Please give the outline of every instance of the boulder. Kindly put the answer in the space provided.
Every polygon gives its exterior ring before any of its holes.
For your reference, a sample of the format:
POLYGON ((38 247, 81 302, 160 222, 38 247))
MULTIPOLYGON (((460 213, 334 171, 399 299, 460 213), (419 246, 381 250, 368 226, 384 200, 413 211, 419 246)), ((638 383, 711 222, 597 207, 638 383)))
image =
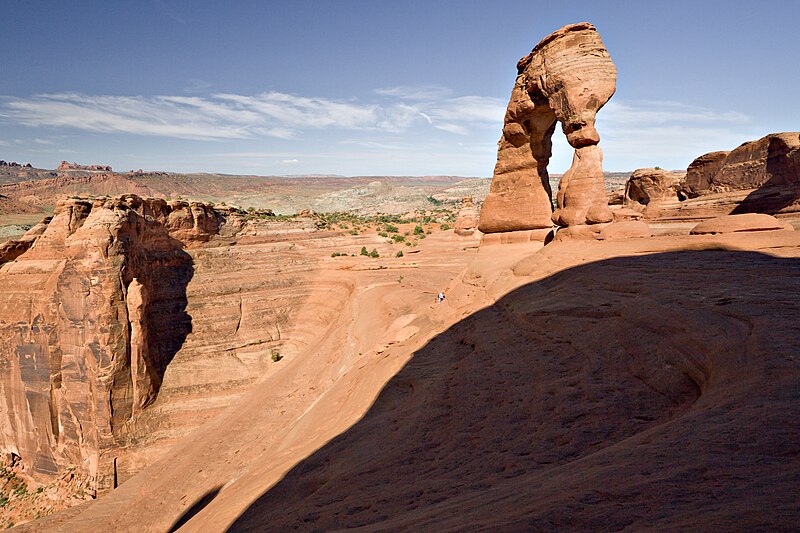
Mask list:
POLYGON ((507 109, 491 188, 481 210, 479 229, 485 233, 516 231, 550 227, 553 223, 567 225, 608 222, 613 218, 607 204, 602 171, 602 152, 598 146, 599 136, 595 127, 595 114, 613 95, 616 85, 616 69, 595 28, 588 22, 563 27, 545 38, 517 63, 518 74, 507 109), (552 151, 552 135, 558 121, 571 146, 576 150, 572 165, 560 182, 556 212, 552 212, 552 196, 547 168, 552 151))
POLYGON ((624 205, 635 209, 649 204, 654 201, 676 198, 680 187, 682 173, 676 173, 665 170, 653 168, 636 169, 631 175, 625 186, 624 205))

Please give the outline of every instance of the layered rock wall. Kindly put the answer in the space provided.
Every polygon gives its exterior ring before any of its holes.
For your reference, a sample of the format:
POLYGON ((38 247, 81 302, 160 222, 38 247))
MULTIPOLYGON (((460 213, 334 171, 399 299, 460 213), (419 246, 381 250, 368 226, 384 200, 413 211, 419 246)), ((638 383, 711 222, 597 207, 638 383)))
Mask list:
POLYGON ((25 252, 0 269, 0 451, 17 453, 32 476, 55 476, 62 467, 77 465, 94 480, 95 489, 108 488, 114 481, 114 458, 106 455, 130 418, 155 400, 167 365, 191 329, 191 319, 187 313, 185 288, 193 272, 192 262, 181 241, 204 240, 217 231, 223 219, 207 205, 147 200, 129 195, 112 199, 68 200, 58 205, 52 219, 25 252))
POLYGON ((700 156, 691 163, 687 170, 686 180, 683 188, 690 197, 696 197, 700 195, 778 185, 795 185, 800 183, 800 132, 785 132, 770 134, 758 140, 746 142, 730 152, 714 152, 700 156))
POLYGON ((502 136, 498 145, 498 156, 490 192, 481 209, 479 229, 486 233, 526 230, 551 227, 553 222, 562 226, 610 222, 612 215, 606 201, 602 169, 602 153, 595 124, 596 112, 614 95, 616 83, 616 69, 595 28, 588 22, 564 27, 545 38, 517 65, 518 74, 505 117, 502 136), (573 164, 561 180, 557 197, 557 209, 553 212, 547 167, 552 151, 552 137, 556 122, 560 122, 569 143, 575 150, 573 164))

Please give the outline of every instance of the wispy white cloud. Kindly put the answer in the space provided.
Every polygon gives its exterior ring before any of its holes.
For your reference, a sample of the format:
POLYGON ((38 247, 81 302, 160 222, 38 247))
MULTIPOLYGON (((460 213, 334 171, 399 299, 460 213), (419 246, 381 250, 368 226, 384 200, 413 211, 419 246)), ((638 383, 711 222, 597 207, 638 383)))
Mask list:
POLYGON ((439 123, 434 126, 435 128, 444 131, 460 135, 469 135, 469 130, 465 127, 461 125, 449 123, 439 123))
POLYGON ((299 163, 299 160, 297 159, 285 159, 281 161, 281 162, 285 164, 295 164, 299 163))
POLYGON ((451 97, 453 93, 452 89, 436 85, 419 85, 415 86, 399 86, 388 88, 382 88, 374 90, 376 94, 383 96, 398 98, 404 100, 417 100, 422 101, 439 100, 451 97))
POLYGON ((692 159, 704 153, 716 150, 732 149, 745 141, 757 137, 758 133, 753 130, 751 118, 745 114, 737 111, 717 110, 687 105, 679 102, 657 101, 637 102, 610 102, 598 114, 597 123, 608 168, 625 169, 658 165, 676 169, 685 168, 692 159))
POLYGON ((475 96, 433 99, 429 93, 418 92, 411 100, 403 96, 392 96, 388 102, 374 103, 343 101, 275 92, 250 95, 223 93, 206 96, 94 96, 75 93, 42 94, 26 98, 7 98, 0 102, 0 118, 32 127, 70 128, 103 133, 115 132, 141 135, 210 140, 268 137, 288 139, 301 136, 303 132, 323 129, 404 132, 418 125, 429 125, 448 132, 463 134, 470 128, 491 125, 502 117, 503 107, 498 99, 475 96))
POLYGON ((735 111, 718 111, 700 107, 687 105, 677 102, 651 101, 624 103, 612 101, 607 104, 601 112, 608 123, 624 125, 637 124, 656 126, 680 122, 685 123, 718 123, 741 124, 748 122, 750 118, 743 113, 735 111))

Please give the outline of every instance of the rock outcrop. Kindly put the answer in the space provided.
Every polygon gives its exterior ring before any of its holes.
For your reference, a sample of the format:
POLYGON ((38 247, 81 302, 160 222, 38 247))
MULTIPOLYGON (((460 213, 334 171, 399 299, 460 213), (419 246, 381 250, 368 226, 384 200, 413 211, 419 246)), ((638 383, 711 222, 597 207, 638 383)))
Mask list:
POLYGON ((61 171, 77 170, 90 171, 97 171, 110 172, 112 171, 112 167, 108 165, 81 165, 75 162, 71 163, 62 160, 56 170, 61 171))
POLYGON ((128 195, 94 200, 70 199, 57 205, 52 220, 33 229, 24 237, 30 248, 0 269, 0 449, 20 456, 28 473, 35 477, 57 476, 64 467, 76 465, 95 482, 95 490, 112 486, 114 478, 115 458, 106 453, 126 431, 130 419, 156 399, 166 367, 191 329, 191 320, 187 313, 185 288, 193 273, 193 264, 181 241, 204 240, 217 231, 223 219, 206 204, 171 203, 128 195))
POLYGON ((47 226, 53 217, 47 217, 27 231, 23 236, 18 239, 12 239, 0 244, 0 266, 6 263, 14 260, 30 248, 38 237, 46 230, 47 226))
POLYGON ((636 169, 631 175, 626 185, 624 206, 636 208, 646 206, 653 201, 676 198, 683 174, 654 168, 636 169))
POLYGON ((758 140, 746 142, 730 152, 714 152, 698 157, 688 168, 684 189, 691 198, 705 194, 735 190, 750 189, 776 185, 791 185, 800 183, 800 132, 785 132, 770 134, 758 140))
POLYGON ((696 197, 703 192, 710 190, 713 179, 715 175, 723 165, 730 151, 717 151, 702 155, 694 160, 688 167, 684 182, 682 183, 681 190, 685 195, 691 198, 696 197))
POLYGON ((602 152, 598 145, 600 136, 594 126, 596 112, 614 95, 616 84, 616 69, 595 28, 589 22, 565 26, 545 38, 517 64, 518 74, 505 117, 491 189, 482 207, 479 230, 488 233, 525 230, 550 227, 554 223, 564 226, 610 222, 613 216, 607 204, 602 171, 602 152), (556 209, 553 214, 547 165, 551 156, 552 144, 551 139, 557 120, 575 152, 572 165, 560 181, 556 209))
POLYGON ((696 225, 689 233, 695 235, 733 233, 738 232, 757 231, 794 230, 794 227, 790 223, 782 222, 776 218, 770 215, 761 213, 750 213, 746 214, 726 215, 704 221, 696 225))
POLYGON ((477 229, 479 220, 479 210, 471 197, 463 198, 454 226, 454 231, 456 235, 467 237, 473 235, 477 229))

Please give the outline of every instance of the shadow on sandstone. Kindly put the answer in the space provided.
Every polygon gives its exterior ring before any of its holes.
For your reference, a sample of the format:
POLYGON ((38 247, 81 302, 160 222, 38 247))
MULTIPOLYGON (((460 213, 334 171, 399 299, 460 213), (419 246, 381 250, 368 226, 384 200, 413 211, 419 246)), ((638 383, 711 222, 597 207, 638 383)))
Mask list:
POLYGON ((157 396, 166 368, 183 345, 187 337, 192 331, 192 318, 186 311, 188 303, 187 288, 194 274, 194 267, 191 255, 183 249, 184 244, 172 237, 168 238, 170 247, 167 253, 152 253, 147 262, 149 287, 152 297, 145 316, 145 326, 148 330, 146 355, 148 359, 147 369, 150 373, 154 388, 151 402, 157 396))
POLYGON ((800 349, 800 261, 755 253, 711 250, 667 253, 605 260, 572 268, 514 290, 499 301, 456 324, 424 345, 388 384, 361 420, 295 467, 236 520, 231 531, 327 530, 356 527, 396 530, 431 529, 559 530, 721 527, 725 529, 786 528, 800 520, 800 503, 794 495, 800 479, 800 374, 796 357, 800 349))

